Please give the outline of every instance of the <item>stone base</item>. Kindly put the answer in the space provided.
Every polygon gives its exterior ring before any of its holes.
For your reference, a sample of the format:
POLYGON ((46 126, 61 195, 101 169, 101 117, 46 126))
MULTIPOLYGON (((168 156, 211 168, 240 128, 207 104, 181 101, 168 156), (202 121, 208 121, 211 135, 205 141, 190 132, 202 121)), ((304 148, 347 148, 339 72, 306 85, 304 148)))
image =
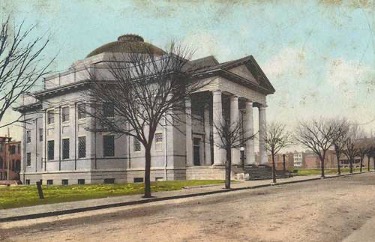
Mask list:
MULTIPOLYGON (((128 170, 102 170, 80 171, 41 172, 21 174, 22 184, 36 184, 36 182, 42 180, 42 184, 47 185, 47 180, 50 184, 57 185, 63 185, 63 180, 69 184, 67 185, 77 184, 82 181, 86 184, 118 183, 123 183, 144 182, 144 169, 130 169, 128 170)), ((151 170, 151 181, 172 180, 225 180, 225 166, 192 166, 185 169, 174 169, 170 168, 166 170, 162 168, 155 168, 151 170)), ((238 166, 232 166, 232 173, 231 175, 232 179, 239 179, 241 180, 246 179, 243 168, 238 166), (241 175, 237 175, 235 174, 243 174, 241 175)))
MULTIPOLYGON (((187 167, 186 170, 186 179, 189 180, 225 180, 225 166, 194 166, 192 167, 187 167)), ((236 166, 232 166, 232 170, 231 175, 232 179, 236 179, 237 175, 235 174, 239 173, 243 173, 243 172, 242 168, 236 166)))
MULTIPOLYGON (((36 184, 36 182, 42 180, 42 184, 46 185, 48 180, 52 181, 53 185, 62 185, 63 180, 67 180, 69 185, 78 184, 79 180, 84 180, 84 184, 92 184, 115 183, 123 183, 144 182, 144 170, 137 170, 105 170, 83 171, 73 171, 38 173, 33 173, 21 174, 22 182, 24 184, 36 184)), ((151 181, 172 180, 186 180, 186 174, 184 169, 152 169, 150 177, 151 181)))

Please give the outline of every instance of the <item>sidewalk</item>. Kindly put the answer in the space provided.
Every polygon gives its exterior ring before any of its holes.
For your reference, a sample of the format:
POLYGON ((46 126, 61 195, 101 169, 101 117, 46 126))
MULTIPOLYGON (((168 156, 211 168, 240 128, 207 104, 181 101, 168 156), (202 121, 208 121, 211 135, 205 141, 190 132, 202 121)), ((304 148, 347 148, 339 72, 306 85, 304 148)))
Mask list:
MULTIPOLYGON (((258 181, 246 181, 236 182, 231 184, 232 189, 228 190, 224 188, 224 184, 196 187, 192 187, 181 190, 153 193, 154 197, 149 199, 141 198, 142 194, 135 195, 121 196, 72 202, 68 202, 27 207, 0 210, 0 222, 8 222, 12 221, 37 218, 67 214, 94 210, 99 209, 123 206, 148 203, 152 202, 159 201, 183 198, 227 192, 271 186, 271 180, 260 180, 258 181)), ((282 178, 278 179, 277 184, 287 184, 321 179, 319 174, 315 176, 299 176, 288 178, 282 178)), ((331 178, 338 177, 337 175, 327 175, 326 178, 331 178)))

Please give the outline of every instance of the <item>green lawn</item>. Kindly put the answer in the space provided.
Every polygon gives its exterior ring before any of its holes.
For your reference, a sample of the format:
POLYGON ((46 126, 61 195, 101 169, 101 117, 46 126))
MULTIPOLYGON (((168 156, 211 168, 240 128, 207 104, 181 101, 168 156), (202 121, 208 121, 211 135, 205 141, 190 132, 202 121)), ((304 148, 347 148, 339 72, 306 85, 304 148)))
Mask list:
MULTIPOLYGON (((293 175, 298 176, 318 175, 322 174, 321 173, 321 169, 297 169, 293 171, 293 175)), ((331 174, 337 174, 337 169, 325 169, 325 173, 326 175, 331 174)), ((341 168, 341 173, 344 174, 348 174, 350 169, 348 168, 341 168)), ((353 172, 360 172, 360 169, 358 168, 353 168, 353 172)), ((363 168, 363 172, 367 172, 367 168, 363 168)), ((372 168, 371 171, 373 170, 372 168)))
MULTIPOLYGON (((95 198, 100 198, 124 195, 143 194, 144 190, 144 183, 130 183, 128 184, 106 184, 84 185, 54 186, 43 186, 42 185, 45 199, 39 199, 36 185, 24 186, 12 186, 8 187, 4 186, 0 187, 0 209, 3 209, 20 207, 63 202, 83 200, 95 198)), ((224 183, 224 181, 216 180, 192 180, 188 181, 161 181, 152 183, 152 192, 178 190, 188 186, 195 186, 224 183)))

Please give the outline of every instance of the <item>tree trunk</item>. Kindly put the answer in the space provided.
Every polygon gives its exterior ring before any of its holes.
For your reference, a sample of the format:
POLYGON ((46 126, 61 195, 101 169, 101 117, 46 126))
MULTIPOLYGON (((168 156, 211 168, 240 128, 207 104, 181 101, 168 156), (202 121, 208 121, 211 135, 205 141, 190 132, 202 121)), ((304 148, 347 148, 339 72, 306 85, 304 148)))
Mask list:
POLYGON ((151 196, 151 186, 150 177, 151 159, 151 146, 149 147, 145 147, 145 174, 144 191, 144 198, 150 198, 151 196))
POLYGON ((370 170, 370 157, 368 154, 367 159, 368 157, 368 161, 367 164, 368 162, 367 166, 368 173, 370 170))
POLYGON ((337 169, 338 175, 341 175, 341 169, 340 165, 339 154, 338 155, 336 151, 337 165, 337 169))
POLYGON ((349 159, 350 173, 351 175, 353 172, 353 160, 351 159, 349 159))
POLYGON ((227 148, 226 151, 226 158, 225 175, 225 187, 226 189, 230 189, 231 181, 231 152, 231 148, 227 148))
POLYGON ((337 144, 334 145, 337 161, 337 171, 338 175, 341 175, 340 158, 340 153, 339 148, 337 144))
POLYGON ((273 183, 276 183, 276 175, 275 160, 275 155, 273 151, 272 153, 272 177, 273 183))
POLYGON ((360 173, 362 173, 363 157, 361 157, 360 162, 360 173))

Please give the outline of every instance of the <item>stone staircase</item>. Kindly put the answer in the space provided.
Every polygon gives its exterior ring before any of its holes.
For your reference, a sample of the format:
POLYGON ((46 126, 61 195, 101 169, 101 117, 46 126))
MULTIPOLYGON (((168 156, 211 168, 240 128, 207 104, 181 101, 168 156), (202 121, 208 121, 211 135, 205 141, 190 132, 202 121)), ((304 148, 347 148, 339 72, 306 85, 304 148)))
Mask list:
MULTIPOLYGON (((272 167, 267 165, 252 165, 250 166, 246 166, 243 168, 245 176, 246 178, 247 176, 249 180, 261 180, 272 179, 272 167)), ((278 178, 282 178, 289 177, 292 175, 287 171, 285 172, 276 170, 276 177, 278 178)))

